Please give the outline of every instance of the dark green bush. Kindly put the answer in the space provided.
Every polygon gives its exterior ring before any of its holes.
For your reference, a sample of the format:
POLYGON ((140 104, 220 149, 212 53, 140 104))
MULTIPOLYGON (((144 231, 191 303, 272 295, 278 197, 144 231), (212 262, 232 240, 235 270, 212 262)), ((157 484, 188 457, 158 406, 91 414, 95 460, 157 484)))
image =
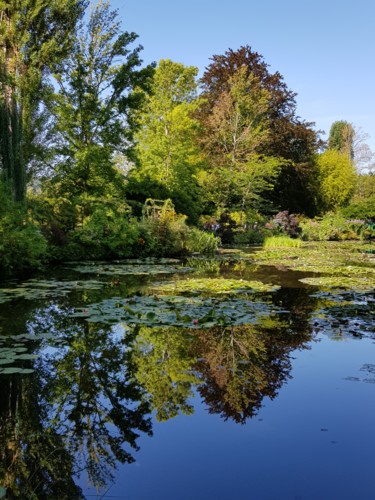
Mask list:
POLYGON ((47 244, 46 240, 42 234, 39 224, 33 219, 25 206, 12 202, 4 187, 0 187, 0 273, 3 275, 19 274, 27 270, 41 267, 47 255, 47 244))

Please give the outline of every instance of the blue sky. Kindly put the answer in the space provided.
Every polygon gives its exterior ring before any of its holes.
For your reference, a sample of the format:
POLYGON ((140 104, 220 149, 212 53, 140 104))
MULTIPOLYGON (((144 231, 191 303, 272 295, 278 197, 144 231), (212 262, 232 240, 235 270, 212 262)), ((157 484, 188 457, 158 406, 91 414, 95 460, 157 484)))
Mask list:
POLYGON ((145 63, 168 58, 184 64, 197 66, 202 74, 212 55, 223 54, 229 48, 236 49, 243 45, 248 45, 263 56, 271 72, 279 71, 290 89, 297 93, 297 114, 306 121, 315 121, 317 129, 322 129, 328 134, 331 124, 337 120, 347 120, 371 136, 366 142, 375 151, 375 0, 205 0, 111 0, 111 6, 118 9, 125 30, 136 32, 144 49, 142 54, 145 63))

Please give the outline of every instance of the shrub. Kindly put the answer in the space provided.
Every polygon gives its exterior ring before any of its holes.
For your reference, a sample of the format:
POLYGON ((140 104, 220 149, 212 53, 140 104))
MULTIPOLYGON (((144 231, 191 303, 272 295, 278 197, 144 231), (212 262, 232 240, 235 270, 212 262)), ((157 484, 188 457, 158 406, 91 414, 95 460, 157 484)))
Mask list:
POLYGON ((282 211, 275 215, 270 222, 273 231, 275 231, 280 234, 285 234, 293 238, 298 237, 301 233, 301 229, 299 225, 299 221, 296 215, 291 214, 287 211, 282 211))
POLYGON ((19 274, 27 270, 41 267, 46 257, 47 247, 47 243, 41 232, 38 224, 31 217, 24 206, 12 202, 3 188, 0 188, 0 272, 4 275, 19 274))
POLYGON ((341 216, 332 212, 328 212, 325 216, 319 219, 309 219, 301 221, 302 235, 302 240, 315 241, 337 241, 341 239, 340 235, 346 219, 341 216))
POLYGON ((185 215, 177 214, 171 200, 159 201, 149 199, 145 205, 143 217, 139 224, 139 235, 142 245, 138 250, 142 255, 165 256, 169 256, 178 255, 195 252, 204 253, 213 253, 218 247, 220 240, 211 233, 187 226, 185 215))
POLYGON ((337 213, 329 212, 321 218, 312 220, 308 219, 301 222, 302 234, 302 239, 312 241, 332 241, 353 240, 368 239, 372 237, 374 232, 364 219, 348 219, 340 212, 337 213))
POLYGON ((83 223, 70 234, 70 241, 82 246, 86 258, 94 259, 103 258, 123 258, 131 256, 133 252, 133 247, 137 240, 139 235, 136 225, 130 220, 126 214, 116 213, 111 207, 97 207, 93 213, 84 219, 83 223))
POLYGON ((341 210, 341 214, 348 219, 375 219, 375 196, 371 196, 373 197, 357 202, 359 203, 352 204, 346 207, 341 210))
POLYGON ((106 259, 131 257, 139 235, 136 221, 131 219, 128 205, 117 198, 106 197, 96 198, 92 197, 85 200, 76 205, 68 200, 60 199, 53 203, 53 198, 49 199, 45 198, 35 201, 39 216, 43 224, 43 230, 50 244, 50 256, 51 260, 106 259))
POLYGON ((154 200, 148 199, 144 208, 143 218, 139 224, 139 234, 143 242, 143 255, 164 256, 171 256, 186 253, 187 249, 187 240, 189 228, 186 224, 186 216, 177 214, 170 199, 163 201, 154 200))
POLYGON ((266 233, 263 227, 258 229, 245 229, 239 230, 235 233, 234 238, 234 243, 239 245, 244 244, 250 244, 257 245, 262 244, 266 237, 266 233))
POLYGON ((186 247, 188 252, 197 252, 207 254, 212 254, 217 250, 220 243, 220 238, 216 237, 211 233, 206 232, 195 228, 189 228, 187 239, 187 245, 186 247))
POLYGON ((22 220, 22 225, 13 223, 8 225, 1 221, 0 226, 0 270, 2 274, 18 274, 26 270, 40 268, 46 256, 47 244, 39 229, 29 221, 22 220))

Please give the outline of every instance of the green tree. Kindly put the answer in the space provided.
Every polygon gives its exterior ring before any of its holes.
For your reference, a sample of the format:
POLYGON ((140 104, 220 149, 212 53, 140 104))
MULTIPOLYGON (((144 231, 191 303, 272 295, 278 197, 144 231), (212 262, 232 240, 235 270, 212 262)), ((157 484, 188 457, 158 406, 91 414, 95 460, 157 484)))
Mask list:
POLYGON ((188 67, 170 60, 161 60, 155 72, 152 87, 152 94, 148 97, 140 114, 140 129, 137 135, 137 152, 142 171, 149 174, 158 181, 163 182, 170 188, 179 181, 181 177, 191 175, 192 170, 199 161, 198 152, 194 140, 198 129, 196 120, 192 117, 192 113, 196 108, 196 91, 197 87, 196 78, 198 69, 194 67, 188 67))
MULTIPOLYGON (((197 142, 197 137, 199 133, 199 122, 193 116, 198 107, 196 78, 198 69, 194 67, 188 67, 170 60, 161 60, 155 72, 150 95, 146 96, 145 103, 139 114, 139 120, 140 128, 136 136, 139 168, 133 175, 141 181, 148 177, 158 184, 165 186, 177 209, 191 207, 196 201, 196 183, 193 177, 201 165, 202 160, 197 142), (181 199, 185 202, 180 203, 181 199)), ((150 197, 150 193, 145 193, 146 197, 150 197)))
POLYGON ((40 104, 42 99, 43 91, 48 75, 72 48, 72 36, 87 4, 87 0, 1 0, 0 5, 0 44, 2 49, 0 53, 0 121, 1 125, 0 148, 2 178, 10 184, 14 199, 21 201, 25 198, 26 168, 35 153, 35 146, 40 104))
POLYGON ((375 198, 375 173, 369 173, 367 174, 362 174, 358 175, 355 192, 353 198, 352 202, 358 202, 366 200, 371 198, 375 198))
POLYGON ((246 67, 241 67, 230 77, 228 90, 222 92, 214 104, 205 124, 205 132, 202 142, 205 150, 212 164, 233 169, 240 164, 246 164, 250 156, 256 154, 260 147, 268 140, 269 128, 267 121, 267 114, 269 110, 269 92, 261 87, 259 79, 252 74, 248 74, 246 67))
POLYGON ((238 211, 243 215, 250 210, 257 210, 268 211, 272 208, 266 197, 267 192, 271 191, 274 187, 277 177, 283 165, 283 161, 277 158, 269 157, 262 157, 258 155, 252 155, 247 162, 236 164, 229 172, 227 168, 220 167, 209 170, 203 170, 198 173, 197 178, 201 188, 202 196, 202 201, 207 212, 215 208, 219 212, 228 209, 238 211))
POLYGON ((121 191, 125 170, 118 167, 118 154, 122 154, 124 159, 131 157, 134 127, 133 112, 139 105, 147 86, 147 82, 153 71, 152 65, 139 69, 142 63, 140 56, 141 46, 130 48, 137 37, 136 33, 122 32, 117 11, 111 11, 108 2, 99 2, 92 10, 87 26, 81 26, 76 38, 72 52, 56 71, 54 75, 59 88, 59 92, 51 92, 49 100, 49 108, 55 117, 58 161, 53 179, 53 184, 58 195, 64 195, 82 205, 84 215, 90 214, 90 199, 104 197, 117 197, 121 191))
POLYGON ((353 150, 354 143, 355 131, 352 124, 342 120, 341 121, 337 121, 332 124, 330 131, 328 143, 328 148, 339 152, 346 155, 350 160, 354 160, 354 148, 353 150))
POLYGON ((317 157, 317 171, 319 203, 321 210, 334 210, 348 203, 354 191, 357 177, 353 162, 348 158, 347 154, 332 149, 326 151, 317 157))

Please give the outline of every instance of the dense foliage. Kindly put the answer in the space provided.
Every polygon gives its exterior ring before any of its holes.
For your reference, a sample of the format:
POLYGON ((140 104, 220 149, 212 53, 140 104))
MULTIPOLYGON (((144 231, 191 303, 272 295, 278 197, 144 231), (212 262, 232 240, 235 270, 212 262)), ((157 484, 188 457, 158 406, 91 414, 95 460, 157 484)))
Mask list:
POLYGON ((1 84, 0 97, 0 119, 1 123, 0 144, 1 171, 2 179, 10 185, 13 197, 21 202, 25 197, 27 168, 40 158, 42 128, 45 123, 45 118, 40 108, 48 76, 55 70, 71 51, 77 24, 87 5, 87 0, 3 0, 0 5, 0 44, 2 48, 0 55, 0 80, 1 84))
POLYGON ((297 116, 296 94, 288 88, 280 72, 271 73, 264 59, 248 45, 213 56, 200 81, 197 68, 165 59, 156 64, 143 65, 136 34, 123 30, 118 15, 106 1, 100 1, 85 15, 87 0, 15 0, 0 2, 0 42, 3 48, 0 55, 0 181, 1 187, 0 228, 1 273, 22 272, 46 262, 74 259, 108 259, 138 256, 162 256, 214 251, 220 243, 260 243, 271 236, 289 236, 310 239, 339 239, 353 237, 371 237, 374 214, 374 178, 368 163, 364 170, 360 150, 370 157, 368 147, 358 149, 359 140, 355 126, 343 120, 333 123, 326 150, 314 127, 297 116), (309 220, 305 217, 321 216, 320 220, 309 220))

